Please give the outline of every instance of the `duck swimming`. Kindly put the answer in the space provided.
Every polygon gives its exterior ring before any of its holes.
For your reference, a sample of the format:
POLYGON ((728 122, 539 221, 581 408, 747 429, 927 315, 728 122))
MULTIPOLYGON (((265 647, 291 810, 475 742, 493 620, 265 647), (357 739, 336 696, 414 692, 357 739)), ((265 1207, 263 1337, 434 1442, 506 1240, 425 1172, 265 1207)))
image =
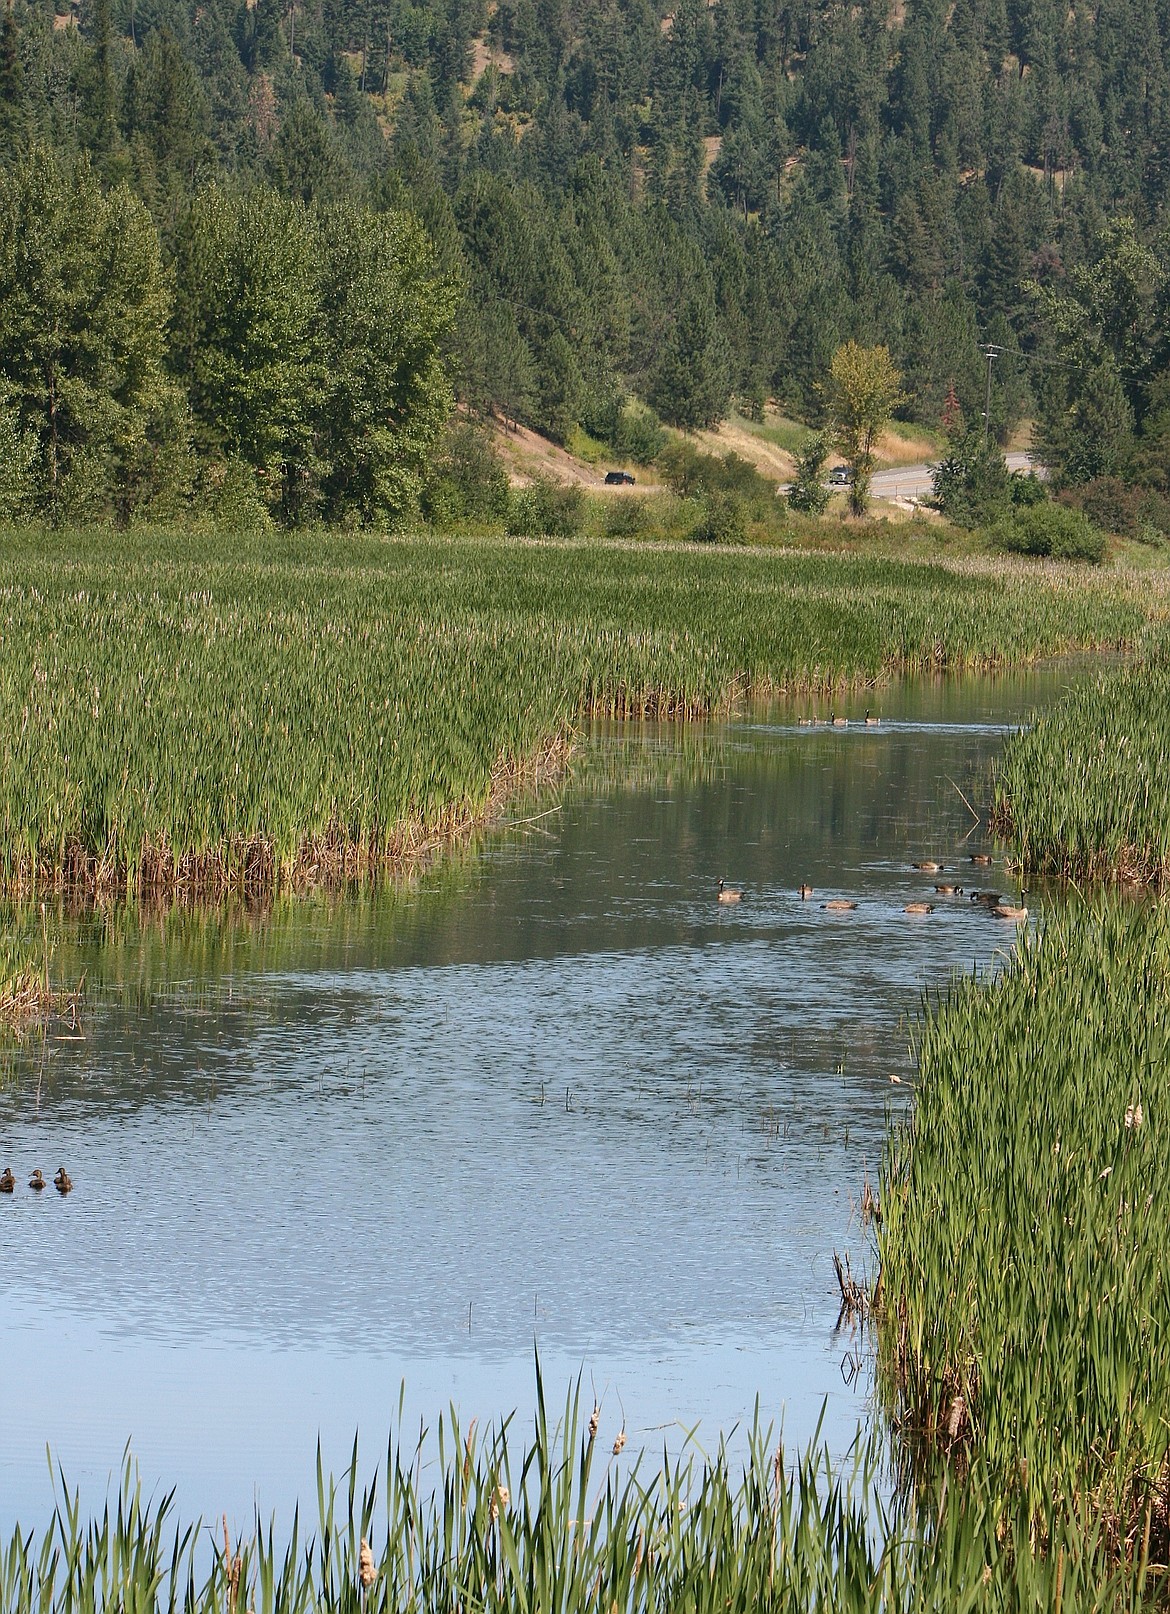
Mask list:
POLYGON ((1002 894, 985 891, 978 891, 971 894, 970 902, 989 907, 995 907, 1003 902, 1002 894))
POLYGON ((718 890, 718 901, 723 904, 737 903, 741 901, 744 894, 741 888, 727 886, 725 880, 720 879, 718 890))
POLYGON ((2 1174, 0 1174, 0 1192, 12 1194, 14 1192, 15 1184, 15 1178, 10 1168, 5 1168, 2 1174))
POLYGON ((802 900, 806 900, 810 898, 814 895, 814 888, 807 884, 803 883, 798 887, 798 893, 802 900))
POLYGON ((1000 903, 993 908, 994 915, 1000 918, 1020 922, 1027 921, 1029 911, 1026 906, 1000 903))
POLYGON ((857 904, 855 901, 843 899, 834 899, 822 904, 822 908, 827 911, 851 911, 857 909, 857 904))
POLYGON ((916 901, 905 905, 903 911, 908 914, 917 915, 927 915, 933 913, 933 905, 929 903, 921 901, 916 901))
POLYGON ((970 854, 970 860, 973 865, 980 866, 990 866, 993 861, 991 854, 982 853, 970 854))
POLYGON ((46 1184, 41 1170, 38 1168, 33 1171, 32 1176, 29 1181, 29 1187, 39 1192, 45 1188, 46 1184))
POLYGON ((69 1193, 72 1189, 73 1185, 71 1179, 63 1166, 60 1167, 53 1180, 55 1186, 60 1194, 64 1195, 69 1193))
POLYGON ((872 716, 868 708, 865 713, 864 722, 865 726, 879 726, 881 718, 872 716))
POLYGON ((944 884, 936 884, 934 888, 937 894, 950 896, 963 894, 963 889, 960 885, 944 884))
POLYGON ((914 869, 921 872, 935 873, 943 871, 944 865, 936 861, 928 860, 912 863, 914 869))

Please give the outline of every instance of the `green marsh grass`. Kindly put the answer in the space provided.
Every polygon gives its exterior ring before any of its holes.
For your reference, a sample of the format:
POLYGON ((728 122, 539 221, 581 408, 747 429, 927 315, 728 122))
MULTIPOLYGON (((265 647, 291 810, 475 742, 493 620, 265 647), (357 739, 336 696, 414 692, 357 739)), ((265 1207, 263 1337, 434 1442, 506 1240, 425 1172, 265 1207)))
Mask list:
POLYGON ((993 824, 1000 834, 1013 840, 1017 857, 1026 875, 1048 875, 1085 880, 1110 879, 1164 885, 1170 877, 1170 670, 1163 655, 1140 665, 1082 681, 1007 744, 996 778, 993 824))
POLYGON ((1170 1166, 1170 914, 1163 907, 1098 901, 1063 909, 1038 935, 1023 933, 1008 965, 991 978, 958 981, 922 1019, 915 1111, 891 1136, 882 1182, 880 1378, 910 1452, 977 1456, 994 1491, 1019 1498, 1039 1520, 1056 1503, 1096 1519, 1120 1556, 1148 1547, 1166 1561, 1170 1507, 1170 1166))
POLYGON ((624 544, 413 538, 380 541, 323 535, 220 539, 101 532, 0 537, 5 582, 0 592, 0 876, 12 888, 76 887, 91 893, 222 892, 355 881, 493 816, 522 780, 536 784, 562 767, 574 724, 584 716, 699 716, 731 707, 748 693, 839 688, 921 668, 956 670, 1015 662, 1076 647, 1132 644, 1159 603, 1156 592, 1120 577, 1090 581, 1006 565, 966 571, 849 557, 624 544))
POLYGON ((481 1437, 451 1416, 414 1444, 390 1438, 384 1464, 371 1482, 359 1489, 357 1442, 349 1470, 337 1483, 318 1468, 316 1519, 310 1527, 255 1518, 233 1536, 226 1518, 209 1527, 179 1518, 171 1495, 145 1500, 130 1464, 100 1518, 88 1519, 61 1477, 55 1514, 42 1532, 17 1527, 0 1552, 1 1614, 335 1614, 675 1614, 878 1614, 966 1614, 972 1610, 1120 1611, 1141 1608, 1147 1565, 1109 1562, 1094 1527, 1053 1520, 1052 1551, 1036 1555, 1025 1522, 969 1483, 962 1508, 955 1508, 945 1484, 912 1513, 884 1502, 873 1442, 836 1467, 814 1447, 794 1462, 757 1427, 739 1464, 722 1447, 708 1460, 693 1447, 680 1458, 636 1461, 613 1453, 618 1441, 583 1418, 579 1391, 569 1393, 561 1420, 550 1420, 540 1396, 533 1433, 523 1440, 505 1424, 481 1437))

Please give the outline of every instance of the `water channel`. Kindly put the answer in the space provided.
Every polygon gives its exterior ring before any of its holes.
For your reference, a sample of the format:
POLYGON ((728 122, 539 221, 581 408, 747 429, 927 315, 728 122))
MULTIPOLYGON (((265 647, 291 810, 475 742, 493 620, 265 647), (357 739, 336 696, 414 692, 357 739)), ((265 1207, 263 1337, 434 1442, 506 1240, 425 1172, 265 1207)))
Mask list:
POLYGON ((57 915, 57 967, 90 983, 81 1036, 22 1050, 0 1084, 0 1167, 11 1162, 20 1186, 0 1207, 0 1290, 4 1320, 0 1529, 42 1523, 52 1502, 46 1445, 87 1501, 99 1501, 129 1442, 147 1489, 177 1487, 180 1510, 247 1526, 254 1505, 282 1516, 314 1497, 315 1445, 340 1473, 357 1429, 373 1469, 403 1397, 408 1425, 456 1404, 464 1421, 532 1409, 535 1347, 555 1402, 579 1372, 605 1396, 603 1433, 628 1424, 629 1448, 679 1446, 695 1424, 702 1447, 759 1412, 799 1445, 818 1427, 840 1453, 871 1410, 868 1370, 849 1379, 850 1334, 838 1332, 833 1249, 868 1260, 857 1197, 911 1088, 907 1025, 925 990, 995 958, 1015 933, 964 898, 934 898, 935 879, 1015 892, 1008 876, 969 864, 986 844, 966 802, 987 802, 989 770, 1005 732, 1068 683, 1068 667, 1008 678, 908 684, 870 694, 881 727, 801 728, 796 707, 699 727, 629 726, 590 734, 566 792, 411 881, 373 896, 288 901, 262 912, 57 915), (23 1187, 33 1166, 50 1175, 64 1162, 76 1186, 67 1199, 23 1187), (715 902, 720 875, 747 888, 742 905, 715 902), (937 904, 928 918, 902 912, 922 896, 937 904), (930 857, 950 872, 925 876, 910 865, 930 857), (855 912, 825 911, 831 898, 856 900, 855 912))

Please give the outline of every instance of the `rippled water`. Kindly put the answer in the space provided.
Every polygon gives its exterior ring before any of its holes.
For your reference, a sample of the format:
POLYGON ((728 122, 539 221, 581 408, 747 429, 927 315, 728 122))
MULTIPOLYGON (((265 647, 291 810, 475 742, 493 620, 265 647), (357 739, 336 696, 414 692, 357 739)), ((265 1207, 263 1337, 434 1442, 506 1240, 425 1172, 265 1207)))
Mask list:
POLYGON ((83 1037, 20 1055, 0 1096, 0 1165, 10 1161, 22 1186, 0 1205, 4 1422, 0 1525, 43 1518, 51 1493, 45 1445, 87 1496, 100 1494, 130 1440, 147 1485, 177 1486, 183 1510, 233 1518, 311 1500, 317 1435, 328 1463, 344 1468, 356 1428, 373 1465, 404 1394, 407 1420, 432 1419, 450 1401, 482 1421, 533 1403, 535 1345, 556 1400, 579 1371, 595 1381, 615 1430, 626 1417, 631 1445, 677 1443, 695 1422, 705 1443, 759 1409, 800 1442, 818 1423, 841 1451, 868 1410, 868 1374, 846 1383, 832 1251, 867 1260, 855 1206, 866 1167, 876 1174, 889 1114, 908 1100, 907 1020, 925 987, 992 958, 1014 933, 964 900, 942 900, 926 920, 901 912, 933 884, 909 863, 936 856, 977 886, 966 856, 984 845, 963 797, 980 804, 1003 731, 1068 680, 1054 671, 1011 680, 911 685, 871 696, 881 728, 802 729, 789 709, 705 728, 630 727, 591 735, 567 795, 400 889, 348 900, 287 902, 266 913, 61 917, 58 964, 92 983, 83 1037), (66 1163, 76 1186, 68 1199, 24 1189, 29 1170, 66 1163), (720 909, 713 897, 720 875, 746 885, 743 905, 720 909), (819 905, 836 895, 858 901, 857 912, 833 915, 819 905))

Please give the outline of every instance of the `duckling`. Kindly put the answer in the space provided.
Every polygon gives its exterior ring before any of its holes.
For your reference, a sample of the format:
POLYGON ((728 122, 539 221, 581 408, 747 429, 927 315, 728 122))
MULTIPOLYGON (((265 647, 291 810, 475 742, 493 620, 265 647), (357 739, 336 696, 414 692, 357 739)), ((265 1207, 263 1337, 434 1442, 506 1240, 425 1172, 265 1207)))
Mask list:
POLYGON ((1000 903, 992 910, 995 916, 1005 919, 1022 923, 1027 920, 1029 911, 1026 906, 1000 903))
POLYGON ((991 855, 984 853, 976 853, 970 855, 970 860, 973 865, 986 867, 992 865, 993 859, 991 855))
POLYGON ((806 900, 810 898, 814 895, 814 888, 807 884, 803 883, 798 887, 798 893, 802 900, 806 900))
POLYGON ((844 716, 840 716, 834 713, 831 717, 831 722, 833 726, 843 727, 848 725, 848 718, 844 716))
POLYGON ((799 726, 814 726, 818 720, 814 717, 802 717, 798 719, 799 726))
POLYGON ((913 868, 918 871, 928 873, 935 873, 943 871, 944 865, 936 861, 924 860, 912 864, 913 868))
POLYGON ((2 1174, 0 1174, 0 1192, 6 1193, 10 1194, 14 1192, 15 1184, 15 1178, 10 1168, 5 1168, 2 1174))
POLYGON ((822 908, 827 911, 851 911, 856 909, 858 905, 855 901, 843 899, 833 899, 822 904, 822 908))
POLYGON ((933 905, 929 903, 921 901, 916 901, 905 905, 903 911, 908 914, 915 915, 930 915, 933 911, 933 905))
POLYGON ((40 1191, 44 1189, 46 1185, 41 1169, 38 1168, 34 1170, 29 1182, 29 1186, 36 1191, 40 1191))
POLYGON ((954 884, 936 884, 934 889, 937 894, 948 896, 954 896, 963 894, 963 890, 962 886, 954 884))
POLYGON ((1003 902, 1002 894, 986 891, 978 891, 970 894, 970 902, 988 907, 995 907, 1003 902))
POLYGON ((743 889, 727 886, 725 880, 720 879, 718 890, 718 901, 723 904, 739 903, 744 896, 743 889))
POLYGON ((53 1179, 54 1185, 61 1195, 68 1194, 72 1189, 73 1185, 70 1177, 63 1166, 61 1166, 53 1179))
POLYGON ((865 726, 879 726, 881 721, 880 717, 875 717, 871 715, 870 709, 867 708, 864 719, 865 726))

